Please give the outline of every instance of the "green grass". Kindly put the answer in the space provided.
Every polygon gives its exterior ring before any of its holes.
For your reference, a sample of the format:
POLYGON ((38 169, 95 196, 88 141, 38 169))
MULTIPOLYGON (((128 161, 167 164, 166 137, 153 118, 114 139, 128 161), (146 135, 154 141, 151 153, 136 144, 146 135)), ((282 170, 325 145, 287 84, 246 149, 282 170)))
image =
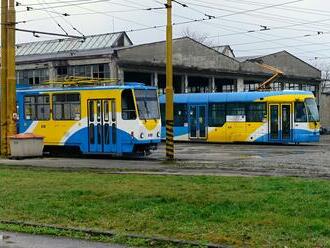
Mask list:
MULTIPOLYGON (((0 220, 11 220, 58 225, 65 227, 76 227, 112 230, 121 235, 129 233, 176 238, 194 241, 225 244, 237 246, 265 247, 330 247, 330 181, 292 178, 264 177, 160 176, 126 175, 101 174, 90 172, 73 172, 10 168, 2 167, 0 171, 0 220)), ((0 225, 0 228, 14 230, 10 225, 0 225)))

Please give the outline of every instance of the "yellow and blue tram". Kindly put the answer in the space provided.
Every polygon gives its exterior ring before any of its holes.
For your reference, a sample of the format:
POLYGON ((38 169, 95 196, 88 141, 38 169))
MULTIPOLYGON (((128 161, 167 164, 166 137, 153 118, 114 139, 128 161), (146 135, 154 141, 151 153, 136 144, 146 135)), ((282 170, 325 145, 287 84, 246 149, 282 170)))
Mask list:
POLYGON ((89 154, 144 154, 149 153, 151 149, 155 149, 160 141, 161 124, 158 97, 156 88, 137 83, 129 83, 124 85, 88 86, 45 88, 22 88, 17 90, 17 97, 19 118, 18 123, 18 133, 31 133, 45 137, 44 141, 46 147, 79 148, 82 153, 89 154))
MULTIPOLYGON (((255 142, 278 143, 287 143, 318 142, 320 137, 320 126, 318 109, 316 104, 314 95, 310 92, 306 91, 271 91, 267 92, 249 92, 176 94, 174 97, 174 139, 184 141, 227 142, 255 142)), ((162 138, 165 138, 165 96, 160 96, 160 105, 162 117, 162 138)))

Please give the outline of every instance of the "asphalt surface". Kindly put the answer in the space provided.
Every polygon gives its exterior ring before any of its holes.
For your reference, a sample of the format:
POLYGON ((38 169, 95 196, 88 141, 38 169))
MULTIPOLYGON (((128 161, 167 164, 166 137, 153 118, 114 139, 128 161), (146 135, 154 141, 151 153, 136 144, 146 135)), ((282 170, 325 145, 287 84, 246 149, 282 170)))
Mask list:
POLYGON ((63 238, 48 236, 32 235, 19 233, 5 232, 0 232, 0 247, 3 248, 123 248, 124 246, 110 244, 106 244, 97 242, 93 242, 63 238))
POLYGON ((0 159, 0 164, 42 167, 48 167, 68 169, 82 169, 103 170, 114 173, 140 173, 194 175, 242 175, 251 176, 256 175, 279 176, 294 176, 309 177, 330 178, 330 135, 326 136, 322 136, 320 143, 300 145, 231 144, 180 143, 175 143, 175 152, 176 162, 165 162, 165 147, 163 143, 156 152, 144 159, 125 159, 114 157, 62 157, 50 157, 19 160, 0 159))

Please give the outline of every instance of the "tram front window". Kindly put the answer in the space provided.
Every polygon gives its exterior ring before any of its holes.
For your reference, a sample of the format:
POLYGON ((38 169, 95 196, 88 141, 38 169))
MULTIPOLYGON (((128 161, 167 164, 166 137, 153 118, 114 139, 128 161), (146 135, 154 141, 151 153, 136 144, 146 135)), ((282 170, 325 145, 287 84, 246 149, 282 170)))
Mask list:
POLYGON ((136 112, 134 102, 133 93, 132 95, 132 90, 128 89, 125 89, 122 93, 122 102, 121 100, 122 106, 122 119, 125 120, 135 120, 136 118, 136 112))
POLYGON ((308 120, 312 122, 318 122, 320 120, 319 115, 318 109, 316 104, 315 99, 311 98, 309 98, 305 100, 305 102, 306 106, 308 115, 308 120))
POLYGON ((306 108, 304 102, 295 102, 295 122, 307 122, 307 115, 306 108))
POLYGON ((159 106, 157 95, 157 91, 155 90, 135 90, 135 94, 137 107, 138 108, 139 118, 144 120, 151 119, 160 119, 159 106))

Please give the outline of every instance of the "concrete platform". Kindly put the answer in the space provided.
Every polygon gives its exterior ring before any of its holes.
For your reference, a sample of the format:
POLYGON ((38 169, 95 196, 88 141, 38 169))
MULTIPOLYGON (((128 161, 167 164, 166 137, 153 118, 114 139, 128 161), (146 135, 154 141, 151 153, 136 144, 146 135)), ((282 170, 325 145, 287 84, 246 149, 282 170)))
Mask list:
POLYGON ((0 239, 0 247, 3 248, 62 248, 124 248, 124 246, 116 245, 112 244, 108 244, 97 242, 92 242, 80 240, 65 238, 55 237, 44 235, 43 236, 18 233, 8 232, 0 232, 0 236, 2 236, 2 239, 0 239))

